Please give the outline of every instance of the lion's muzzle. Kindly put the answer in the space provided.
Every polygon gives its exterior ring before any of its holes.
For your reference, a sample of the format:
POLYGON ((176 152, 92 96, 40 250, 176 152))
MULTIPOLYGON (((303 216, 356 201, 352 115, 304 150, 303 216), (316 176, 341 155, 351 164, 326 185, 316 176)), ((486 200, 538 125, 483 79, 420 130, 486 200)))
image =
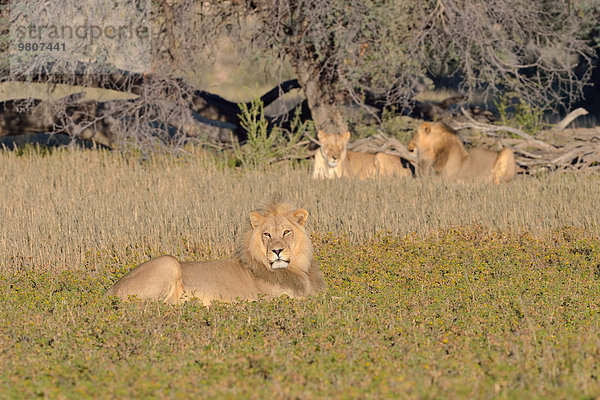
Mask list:
POLYGON ((284 269, 288 267, 289 263, 289 261, 286 261, 282 259, 278 259, 271 263, 271 269, 275 270, 278 269, 284 269))
POLYGON ((332 168, 336 168, 338 166, 339 162, 336 160, 332 160, 326 159, 326 164, 327 162, 328 167, 332 168))
POLYGON ((320 147, 320 151, 322 156, 326 163, 329 168, 335 168, 337 167, 339 163, 339 159, 334 157, 331 158, 327 156, 323 148, 324 147, 320 147))

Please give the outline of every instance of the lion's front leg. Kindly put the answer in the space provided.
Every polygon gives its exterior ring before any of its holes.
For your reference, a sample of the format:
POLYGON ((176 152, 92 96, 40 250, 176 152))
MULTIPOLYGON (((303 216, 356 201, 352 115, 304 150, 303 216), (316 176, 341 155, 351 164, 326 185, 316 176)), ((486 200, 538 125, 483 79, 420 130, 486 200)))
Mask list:
POLYGON ((181 267, 178 261, 175 257, 169 255, 165 255, 140 264, 120 279, 107 290, 106 295, 119 297, 123 300, 127 300, 131 296, 135 296, 140 299, 147 299, 160 300, 171 304, 175 304, 179 303, 183 293, 183 287, 181 267))
POLYGON ((516 175, 516 164, 515 160, 514 153, 510 148, 505 148, 501 151, 500 151, 497 157, 492 171, 494 183, 498 184, 502 182, 508 182, 514 179, 516 175))

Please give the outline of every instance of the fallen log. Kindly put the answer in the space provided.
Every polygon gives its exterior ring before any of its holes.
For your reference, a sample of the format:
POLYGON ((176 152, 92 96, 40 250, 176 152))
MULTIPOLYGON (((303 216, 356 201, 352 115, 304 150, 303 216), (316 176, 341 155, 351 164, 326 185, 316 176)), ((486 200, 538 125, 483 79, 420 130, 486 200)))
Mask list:
POLYGON ((588 111, 585 109, 580 107, 572 111, 562 120, 554 126, 554 130, 562 131, 562 130, 566 129, 569 124, 576 119, 580 117, 588 114, 588 111))
MULTIPOLYGON (((130 100, 117 100, 101 102, 94 101, 78 102, 82 95, 77 98, 70 96, 56 101, 32 99, 23 99, 0 102, 0 136, 15 135, 26 133, 64 133, 85 139, 92 139, 110 147, 117 133, 120 118, 139 118, 144 108, 143 96, 148 96, 143 85, 150 85, 153 91, 150 101, 156 101, 161 94, 167 103, 171 100, 176 101, 172 93, 178 92, 183 100, 188 100, 189 111, 163 122, 170 126, 169 131, 180 131, 195 137, 203 136, 207 142, 215 144, 231 144, 235 137, 240 143, 246 140, 246 133, 239 120, 240 105, 245 104, 248 108, 251 103, 240 103, 232 102, 212 93, 194 88, 180 79, 168 80, 160 80, 155 77, 122 71, 106 75, 93 76, 77 75, 63 77, 41 73, 28 78, 31 82, 55 84, 60 83, 67 83, 80 86, 116 90, 133 94, 140 97, 130 100), (131 110, 137 108, 141 111, 133 116, 123 112, 123 108, 131 110), (55 106, 60 103, 64 105, 62 110, 55 106)), ((281 95, 299 87, 298 80, 288 80, 278 85, 259 98, 266 106, 278 99, 281 95)), ((289 114, 275 117, 266 117, 270 126, 285 125, 291 121, 292 110, 289 114)), ((304 109, 301 118, 311 114, 304 109)), ((20 77, 15 81, 24 81, 26 77, 20 77)))
POLYGON ((475 121, 462 107, 461 109, 462 114, 466 117, 469 122, 465 123, 461 123, 453 124, 452 128, 456 130, 461 130, 466 128, 470 128, 477 129, 482 131, 495 132, 504 131, 508 132, 513 133, 521 137, 530 142, 547 149, 554 147, 540 140, 534 138, 530 135, 524 132, 519 129, 508 126, 504 126, 494 125, 482 123, 475 121))
POLYGON ((53 101, 36 99, 25 99, 11 100, 0 102, 0 137, 28 133, 46 132, 52 130, 54 125, 58 122, 55 115, 55 109, 61 105, 65 105, 83 98, 84 93, 80 92, 53 101))
MULTIPOLYGON (((11 78, 12 81, 72 85, 113 90, 128 93, 151 100, 162 99, 176 103, 188 108, 193 118, 202 126, 208 124, 210 127, 213 121, 228 123, 231 131, 226 135, 219 134, 211 136, 218 137, 228 136, 227 142, 231 142, 231 134, 241 142, 246 141, 246 131, 241 127, 239 115, 241 103, 250 108, 251 102, 239 103, 230 101, 220 96, 201 89, 195 88, 180 78, 159 77, 149 74, 143 74, 122 70, 118 70, 109 74, 78 74, 60 75, 46 73, 52 68, 43 68, 38 73, 28 76, 20 76, 11 78)), ((268 106, 284 94, 301 86, 296 79, 291 79, 278 85, 260 97, 264 106, 268 106)), ((280 116, 272 118, 266 117, 271 127, 286 121, 286 116, 280 116)), ((81 65, 82 70, 85 70, 85 65, 81 65)))
MULTIPOLYGON (((536 143, 524 138, 501 138, 495 135, 491 138, 488 134, 482 137, 466 136, 469 142, 477 142, 477 146, 482 146, 491 148, 497 145, 498 141, 505 147, 510 147, 514 151, 517 164, 520 168, 520 173, 534 175, 541 171, 573 171, 586 173, 594 173, 599 171, 600 161, 600 128, 584 128, 580 129, 570 129, 568 133, 553 138, 562 144, 539 142, 547 144, 541 146, 536 143)), ((557 131, 552 129, 547 131, 538 133, 538 137, 543 137, 547 134, 550 141, 552 137, 552 133, 557 131)))

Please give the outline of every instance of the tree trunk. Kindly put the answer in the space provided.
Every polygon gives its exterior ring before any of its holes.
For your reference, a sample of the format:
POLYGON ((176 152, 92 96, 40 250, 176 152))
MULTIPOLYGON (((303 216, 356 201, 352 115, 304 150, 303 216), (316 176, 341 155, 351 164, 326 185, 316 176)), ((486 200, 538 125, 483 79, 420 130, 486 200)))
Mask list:
POLYGON ((292 64, 294 68, 301 86, 305 94, 316 129, 328 133, 332 133, 341 134, 350 130, 337 105, 338 103, 330 82, 326 82, 321 77, 319 70, 319 66, 310 62, 311 57, 303 52, 293 57, 292 64))

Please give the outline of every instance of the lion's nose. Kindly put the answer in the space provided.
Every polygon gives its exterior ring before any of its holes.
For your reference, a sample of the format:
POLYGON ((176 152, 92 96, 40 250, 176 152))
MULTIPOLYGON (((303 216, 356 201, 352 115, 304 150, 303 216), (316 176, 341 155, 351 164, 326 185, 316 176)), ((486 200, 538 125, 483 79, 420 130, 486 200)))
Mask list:
POLYGON ((273 254, 274 253, 279 257, 281 252, 284 250, 282 249, 272 249, 273 254))

